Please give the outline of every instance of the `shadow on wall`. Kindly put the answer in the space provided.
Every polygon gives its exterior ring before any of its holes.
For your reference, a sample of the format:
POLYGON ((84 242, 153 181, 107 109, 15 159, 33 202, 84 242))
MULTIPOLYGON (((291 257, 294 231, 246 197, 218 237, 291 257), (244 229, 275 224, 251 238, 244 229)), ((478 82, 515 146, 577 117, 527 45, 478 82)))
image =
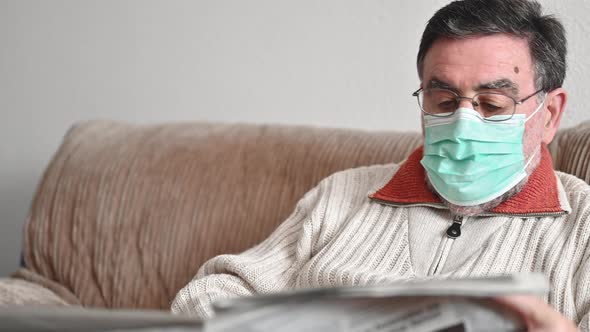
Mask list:
MULTIPOLYGON (((22 238, 22 229, 29 210, 31 201, 37 184, 38 172, 26 171, 13 174, 3 174, 0 178, 4 179, 0 189, 0 277, 5 277, 16 271, 20 263, 22 238)), ((13 168, 10 173, 15 173, 13 168)))

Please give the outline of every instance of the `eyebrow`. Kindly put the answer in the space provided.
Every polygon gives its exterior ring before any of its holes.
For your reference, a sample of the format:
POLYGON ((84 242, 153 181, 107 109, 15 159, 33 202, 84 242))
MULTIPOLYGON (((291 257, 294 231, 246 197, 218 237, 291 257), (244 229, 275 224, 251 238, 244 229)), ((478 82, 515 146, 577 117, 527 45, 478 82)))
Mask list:
POLYGON ((458 94, 459 94, 459 90, 457 88, 450 84, 444 81, 437 78, 438 77, 433 77, 432 79, 428 81, 427 88, 430 89, 436 88, 441 89, 446 89, 454 92, 458 94))
POLYGON ((508 79, 501 79, 494 81, 480 84, 474 91, 489 90, 505 90, 509 92, 514 96, 517 96, 519 93, 519 89, 518 84, 508 79))
MULTIPOLYGON (((473 89, 478 92, 484 90, 505 90, 514 96, 517 96, 519 93, 519 88, 517 84, 509 79, 502 78, 491 82, 486 82, 480 84, 473 89)), ((459 94, 459 90, 455 86, 440 79, 434 76, 432 79, 428 81, 427 88, 433 89, 431 88, 447 89, 459 94)))

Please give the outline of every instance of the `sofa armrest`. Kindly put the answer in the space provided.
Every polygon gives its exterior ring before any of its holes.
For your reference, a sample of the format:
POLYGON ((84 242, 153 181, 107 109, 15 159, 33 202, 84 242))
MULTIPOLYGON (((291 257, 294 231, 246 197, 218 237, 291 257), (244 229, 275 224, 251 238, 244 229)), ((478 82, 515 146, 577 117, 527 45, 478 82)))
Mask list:
POLYGON ((13 278, 0 278, 0 305, 69 305, 66 301, 62 299, 50 290, 42 286, 25 280, 13 278))

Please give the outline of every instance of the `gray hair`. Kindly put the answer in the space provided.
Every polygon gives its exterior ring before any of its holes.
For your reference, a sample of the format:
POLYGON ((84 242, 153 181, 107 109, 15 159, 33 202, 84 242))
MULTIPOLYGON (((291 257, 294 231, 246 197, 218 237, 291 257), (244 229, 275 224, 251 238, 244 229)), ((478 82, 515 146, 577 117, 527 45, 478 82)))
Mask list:
POLYGON ((543 15, 541 6, 538 2, 529 0, 460 0, 451 3, 437 11, 429 21, 423 33, 417 59, 418 74, 422 79, 423 69, 423 62, 426 54, 436 40, 442 37, 458 39, 472 36, 504 33, 527 39, 533 63, 535 75, 535 85, 538 90, 542 89, 547 92, 562 86, 565 77, 567 45, 564 26, 553 15, 543 15))

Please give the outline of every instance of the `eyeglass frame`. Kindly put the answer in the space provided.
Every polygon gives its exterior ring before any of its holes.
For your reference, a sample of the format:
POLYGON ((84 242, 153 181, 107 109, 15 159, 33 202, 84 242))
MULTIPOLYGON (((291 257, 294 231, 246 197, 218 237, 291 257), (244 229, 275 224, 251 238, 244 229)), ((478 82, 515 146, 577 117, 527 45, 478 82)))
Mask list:
POLYGON ((476 112, 478 106, 479 106, 475 100, 476 97, 482 94, 489 94, 500 95, 505 96, 511 99, 514 103, 514 107, 512 112, 509 117, 498 120, 490 119, 485 117, 481 117, 486 121, 497 122, 506 121, 512 118, 516 112, 516 106, 523 104, 526 101, 544 90, 543 88, 519 100, 516 99, 506 94, 497 92, 486 92, 486 91, 477 93, 472 97, 461 96, 455 92, 451 90, 442 88, 434 88, 424 89, 421 87, 411 94, 417 98, 418 105, 423 114, 425 114, 437 117, 449 117, 455 114, 456 110, 447 115, 437 115, 430 113, 426 112, 420 102, 419 95, 423 92, 429 90, 434 90, 434 89, 447 91, 451 93, 456 96, 456 102, 459 106, 461 99, 468 99, 476 112))

